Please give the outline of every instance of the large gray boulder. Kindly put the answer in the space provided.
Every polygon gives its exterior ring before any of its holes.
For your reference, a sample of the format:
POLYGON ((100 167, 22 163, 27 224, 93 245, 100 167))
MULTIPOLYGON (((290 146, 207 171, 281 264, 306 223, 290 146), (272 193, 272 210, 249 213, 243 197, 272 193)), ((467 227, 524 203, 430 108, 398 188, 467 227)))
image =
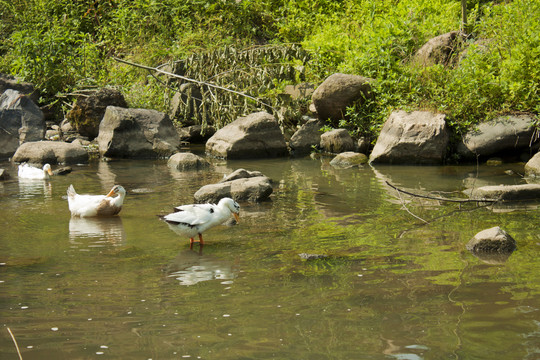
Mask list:
POLYGON ((534 144, 533 137, 534 133, 533 120, 532 116, 526 115, 508 115, 499 117, 491 121, 479 124, 476 129, 472 130, 465 135, 461 143, 458 144, 457 150, 458 154, 466 158, 474 158, 477 156, 490 156, 496 154, 503 154, 507 155, 515 153, 526 152, 530 152, 530 147, 534 144))
POLYGON ((291 154, 295 156, 300 156, 310 154, 314 147, 319 147, 322 133, 320 130, 324 124, 317 119, 310 119, 299 129, 293 134, 289 142, 289 146, 291 149, 291 154))
POLYGON ((413 59, 413 61, 422 66, 429 66, 439 64, 447 65, 451 63, 457 52, 464 39, 463 35, 457 31, 454 31, 437 36, 431 39, 418 50, 413 59))
POLYGON ((206 142, 206 151, 209 155, 220 158, 234 159, 247 158, 267 158, 285 156, 289 155, 285 140, 278 123, 273 116, 265 112, 257 112, 238 119, 219 130, 206 142))
POLYGON ((525 168, 525 174, 526 176, 535 177, 540 177, 540 152, 534 155, 525 165, 524 170, 525 168))
POLYGON ((355 145, 353 140, 347 130, 343 129, 336 129, 329 131, 322 134, 320 140, 320 147, 323 151, 335 154, 343 152, 347 152, 355 150, 355 145))
POLYGON ((265 200, 272 194, 273 190, 271 179, 256 171, 252 172, 242 169, 238 169, 218 183, 206 185, 202 187, 195 193, 194 197, 196 202, 203 203, 210 202, 214 203, 219 201, 222 197, 230 197, 237 201, 248 201, 257 202, 265 200))
POLYGON ((16 77, 6 74, 0 74, 0 96, 4 92, 9 89, 17 91, 26 96, 30 98, 33 102, 37 104, 39 99, 39 92, 35 88, 33 84, 23 81, 19 81, 16 77))
POLYGON ((445 157, 449 139, 449 131, 446 125, 445 115, 424 111, 404 112, 406 111, 394 111, 388 118, 383 127, 372 152, 369 159, 371 163, 414 164, 441 164, 445 157))
POLYGON ((498 226, 484 230, 478 233, 466 244, 466 249, 474 253, 512 253, 516 248, 516 241, 505 231, 498 226))
POLYGON ((99 128, 99 133, 97 140, 101 156, 116 158, 153 158, 168 157, 177 152, 180 142, 178 135, 174 126, 168 115, 154 110, 140 109, 128 109, 119 107, 109 106, 106 110, 105 114, 99 128))
POLYGON ((44 138, 46 128, 43 113, 35 103, 28 97, 16 90, 7 89, 0 97, 0 158, 8 157, 14 154, 20 144, 31 141, 38 141, 44 138))
POLYGON ((337 73, 328 77, 314 92, 312 96, 312 101, 316 109, 319 119, 337 121, 345 118, 346 108, 354 103, 370 96, 371 88, 371 83, 375 80, 362 76, 337 73))
POLYGON ((87 151, 80 145, 76 143, 69 143, 54 141, 39 141, 35 142, 28 142, 21 145, 14 154, 12 160, 17 163, 21 163, 26 162, 36 164, 43 164, 47 163, 52 164, 74 164, 87 163, 89 159, 87 151))
POLYGON ((127 108, 128 106, 121 92, 115 89, 109 88, 102 88, 88 96, 80 96, 77 100, 72 110, 69 111, 66 116, 69 121, 80 135, 87 137, 91 140, 98 136, 99 132, 99 126, 102 119, 108 106, 114 106, 127 108))

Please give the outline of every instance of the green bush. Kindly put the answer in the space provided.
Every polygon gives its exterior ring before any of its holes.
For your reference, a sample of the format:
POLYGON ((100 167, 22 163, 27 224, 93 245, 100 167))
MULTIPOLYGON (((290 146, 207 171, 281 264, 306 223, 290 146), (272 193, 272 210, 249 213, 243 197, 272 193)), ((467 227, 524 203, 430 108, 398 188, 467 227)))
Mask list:
MULTIPOLYGON (((28 0, 23 2, 0 0, 0 71, 12 73, 36 84, 50 102, 58 92, 68 92, 89 86, 113 85, 121 88, 131 106, 166 110, 169 95, 161 83, 146 71, 115 62, 111 55, 152 66, 219 52, 226 48, 248 49, 254 45, 271 45, 277 47, 290 43, 299 43, 310 55, 310 61, 283 65, 301 68, 301 77, 274 80, 274 86, 258 89, 255 95, 263 99, 280 97, 277 93, 286 84, 302 81, 318 84, 335 71, 376 78, 375 98, 365 106, 352 105, 341 125, 354 133, 374 136, 392 109, 430 109, 445 112, 453 128, 459 132, 496 114, 513 111, 540 113, 538 90, 540 82, 540 21, 540 3, 536 0, 517 0, 510 2, 468 0, 470 37, 463 43, 466 50, 454 67, 437 65, 426 68, 415 67, 410 60, 418 49, 430 38, 460 28, 461 15, 460 0, 357 1, 305 0, 113 0, 82 2, 63 0, 28 0)), ((270 65, 259 61, 253 63, 229 64, 229 71, 245 72, 250 67, 261 69, 270 65)), ((249 91, 250 87, 237 83, 234 90, 249 91)))

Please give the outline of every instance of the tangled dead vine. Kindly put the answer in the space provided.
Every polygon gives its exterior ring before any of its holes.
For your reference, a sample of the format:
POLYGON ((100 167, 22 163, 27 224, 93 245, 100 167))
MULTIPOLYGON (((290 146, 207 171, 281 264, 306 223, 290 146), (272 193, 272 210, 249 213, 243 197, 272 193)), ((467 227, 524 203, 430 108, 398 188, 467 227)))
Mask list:
MULTIPOLYGON (((204 53, 193 54, 186 58, 152 68, 139 66, 162 74, 169 73, 177 76, 168 76, 164 84, 179 94, 173 120, 181 124, 200 124, 204 130, 210 125, 220 128, 240 117, 252 112, 264 110, 274 114, 283 128, 294 126, 308 104, 304 98, 295 100, 281 93, 281 88, 286 84, 297 84, 305 80, 305 66, 310 60, 310 54, 297 44, 289 45, 271 45, 237 49, 231 46, 204 53)), ((122 60, 116 59, 133 65, 137 65, 122 60)))

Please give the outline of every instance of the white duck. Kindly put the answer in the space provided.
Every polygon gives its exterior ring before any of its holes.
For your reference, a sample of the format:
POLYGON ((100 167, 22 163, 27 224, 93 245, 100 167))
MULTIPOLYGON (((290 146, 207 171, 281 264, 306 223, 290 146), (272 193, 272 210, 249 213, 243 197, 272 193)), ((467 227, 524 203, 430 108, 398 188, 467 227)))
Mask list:
POLYGON ((127 191, 121 185, 115 185, 107 195, 81 195, 77 194, 72 184, 70 185, 67 190, 69 210, 70 210, 72 216, 86 217, 101 216, 112 216, 118 214, 122 208, 123 202, 127 191), (116 193, 119 196, 113 197, 116 193))
POLYGON ((172 230, 181 235, 190 237, 190 245, 192 246, 195 236, 198 234, 200 245, 204 245, 202 233, 207 230, 226 221, 232 214, 238 222, 240 207, 233 199, 227 197, 222 199, 216 204, 194 204, 175 207, 175 212, 162 216, 162 220, 166 221, 172 230))
POLYGON ((18 166, 18 177, 26 179, 48 179, 49 175, 53 175, 50 164, 45 164, 42 169, 31 166, 26 163, 24 163, 18 166))

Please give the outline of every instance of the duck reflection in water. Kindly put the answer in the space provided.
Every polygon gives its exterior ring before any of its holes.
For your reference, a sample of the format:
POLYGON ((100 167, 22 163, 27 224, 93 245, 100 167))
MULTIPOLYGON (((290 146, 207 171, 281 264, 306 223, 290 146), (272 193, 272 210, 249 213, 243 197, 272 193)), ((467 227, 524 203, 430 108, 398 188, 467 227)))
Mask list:
POLYGON ((121 217, 93 218, 88 218, 72 217, 69 222, 69 240, 73 247, 93 247, 116 246, 120 246, 125 244, 126 236, 121 217))
POLYGON ((198 252, 191 250, 186 250, 182 251, 168 264, 164 270, 168 278, 173 278, 178 281, 180 285, 193 285, 203 281, 220 280, 231 280, 236 277, 233 265, 231 262, 202 254, 202 247, 198 252))
POLYGON ((46 199, 51 199, 52 195, 52 184, 46 180, 40 179, 29 179, 19 178, 18 180, 20 197, 25 198, 30 198, 36 196, 40 196, 44 195, 46 199))

